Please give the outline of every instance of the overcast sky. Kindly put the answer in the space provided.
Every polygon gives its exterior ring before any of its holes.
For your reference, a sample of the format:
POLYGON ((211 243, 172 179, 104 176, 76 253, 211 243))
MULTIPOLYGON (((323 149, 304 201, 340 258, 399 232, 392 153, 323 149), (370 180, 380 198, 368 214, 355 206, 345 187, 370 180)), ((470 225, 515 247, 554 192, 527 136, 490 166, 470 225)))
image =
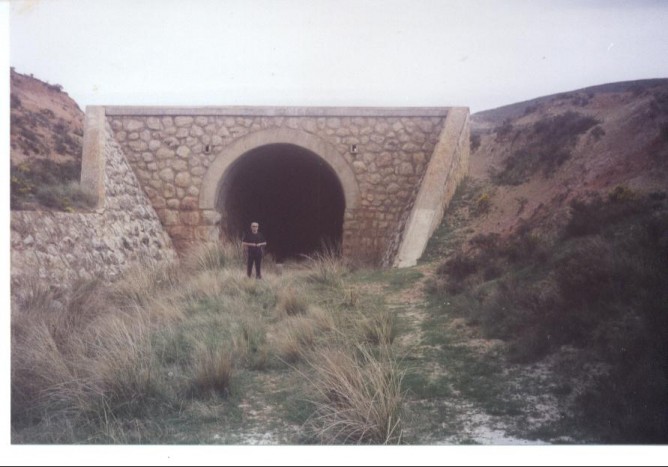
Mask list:
POLYGON ((533 98, 603 83, 668 76, 668 1, 585 1, 499 0, 495 1, 359 0, 12 0, 10 12, 10 63, 19 71, 62 86, 82 108, 91 104, 136 105, 340 105, 363 106, 469 106, 473 112, 533 98))

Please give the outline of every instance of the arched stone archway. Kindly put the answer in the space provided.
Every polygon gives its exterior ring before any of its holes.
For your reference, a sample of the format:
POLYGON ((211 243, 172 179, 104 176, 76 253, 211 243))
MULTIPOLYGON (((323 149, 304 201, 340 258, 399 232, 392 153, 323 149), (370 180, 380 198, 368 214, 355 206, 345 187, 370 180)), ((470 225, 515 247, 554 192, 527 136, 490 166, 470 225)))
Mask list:
MULTIPOLYGON (((87 109, 87 143, 84 148, 85 173, 82 179, 104 201, 105 191, 103 171, 107 149, 120 146, 177 251, 182 253, 202 242, 218 240, 225 202, 220 203, 232 170, 240 170, 242 187, 252 183, 253 177, 244 179, 243 169, 255 166, 240 161, 258 148, 288 145, 302 155, 295 155, 291 163, 294 169, 303 169, 312 177, 322 176, 328 179, 343 199, 342 239, 343 255, 363 263, 408 266, 415 264, 468 165, 468 108, 458 108, 214 107, 139 107, 107 106, 95 113, 95 106, 87 109)), ((242 200, 238 213, 248 205, 242 200)))
POLYGON ((199 201, 201 209, 218 211, 221 215, 220 229, 228 237, 236 237, 251 220, 264 224, 263 229, 274 241, 272 251, 279 260, 317 251, 323 242, 342 243, 345 213, 355 208, 359 201, 359 190, 354 174, 341 154, 321 139, 302 131, 280 128, 256 132, 239 139, 229 146, 214 160, 204 177, 199 201))

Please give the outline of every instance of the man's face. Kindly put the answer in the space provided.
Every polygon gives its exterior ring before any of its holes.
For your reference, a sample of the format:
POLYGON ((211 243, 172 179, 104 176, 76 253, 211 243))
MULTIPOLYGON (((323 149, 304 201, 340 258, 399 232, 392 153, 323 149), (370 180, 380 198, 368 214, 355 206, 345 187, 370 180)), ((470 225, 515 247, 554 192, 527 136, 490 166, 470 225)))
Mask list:
POLYGON ((257 233, 259 228, 259 225, 254 223, 252 224, 251 225, 251 229, 252 233, 257 233))

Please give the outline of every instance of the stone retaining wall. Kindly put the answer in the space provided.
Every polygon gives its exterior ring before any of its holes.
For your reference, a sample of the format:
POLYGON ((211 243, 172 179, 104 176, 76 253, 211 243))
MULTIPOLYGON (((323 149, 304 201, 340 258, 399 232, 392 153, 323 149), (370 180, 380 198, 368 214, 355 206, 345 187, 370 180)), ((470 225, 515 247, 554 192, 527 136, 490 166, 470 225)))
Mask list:
POLYGON ((107 125, 106 130, 97 134, 89 133, 84 145, 98 147, 94 167, 85 161, 81 179, 88 179, 87 188, 99 195, 98 206, 89 212, 71 213, 60 212, 16 211, 11 212, 11 273, 12 295, 19 293, 30 282, 34 280, 57 287, 64 287, 76 280, 97 277, 107 280, 114 280, 126 269, 136 264, 154 264, 174 260, 176 255, 171 242, 150 202, 145 195, 117 142, 111 136, 111 129, 107 125))

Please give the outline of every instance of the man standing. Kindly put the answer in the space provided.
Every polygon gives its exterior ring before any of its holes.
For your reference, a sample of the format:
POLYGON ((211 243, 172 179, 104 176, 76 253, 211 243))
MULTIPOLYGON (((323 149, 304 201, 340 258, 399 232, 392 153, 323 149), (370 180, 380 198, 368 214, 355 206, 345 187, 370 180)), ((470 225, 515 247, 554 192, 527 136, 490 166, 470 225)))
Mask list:
POLYGON ((247 274, 250 279, 254 263, 256 274, 256 278, 261 280, 261 265, 264 247, 266 246, 266 241, 263 235, 259 231, 259 225, 256 221, 251 224, 251 233, 245 232, 242 241, 242 245, 247 255, 247 274))

